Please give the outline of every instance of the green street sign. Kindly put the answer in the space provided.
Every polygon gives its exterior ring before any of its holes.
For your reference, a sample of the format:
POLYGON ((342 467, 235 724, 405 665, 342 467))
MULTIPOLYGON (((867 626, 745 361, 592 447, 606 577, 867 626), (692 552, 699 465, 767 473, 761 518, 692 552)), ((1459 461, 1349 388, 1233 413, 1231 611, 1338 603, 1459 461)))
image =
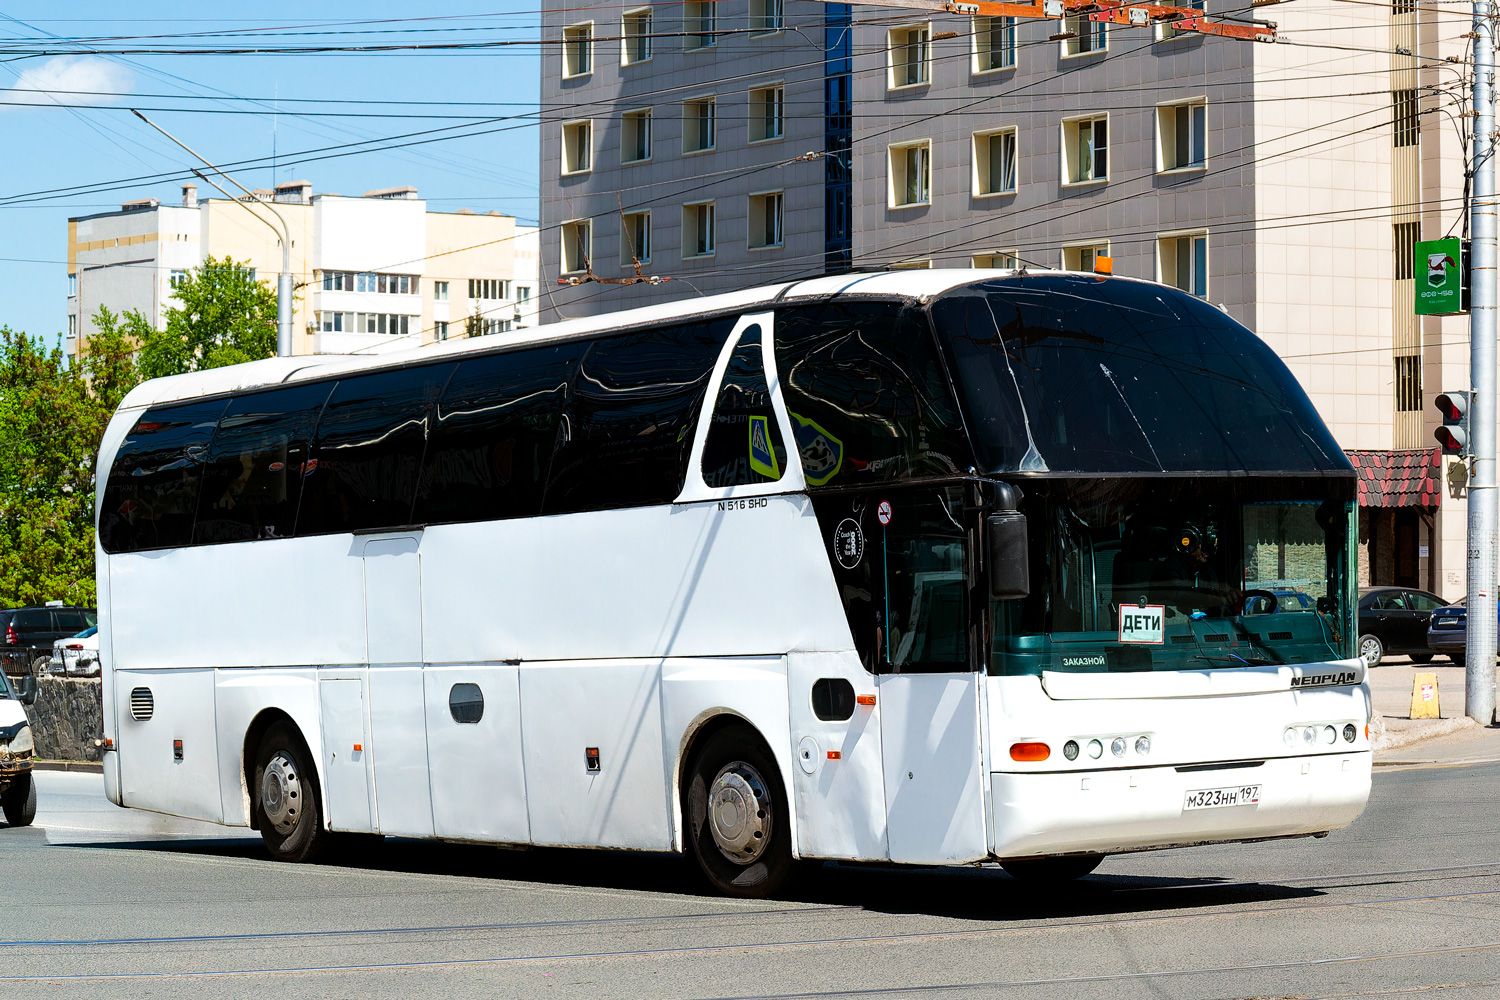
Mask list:
POLYGON ((1457 238, 1416 242, 1414 247, 1415 313, 1421 315, 1451 314, 1462 312, 1462 287, 1461 240, 1457 238))

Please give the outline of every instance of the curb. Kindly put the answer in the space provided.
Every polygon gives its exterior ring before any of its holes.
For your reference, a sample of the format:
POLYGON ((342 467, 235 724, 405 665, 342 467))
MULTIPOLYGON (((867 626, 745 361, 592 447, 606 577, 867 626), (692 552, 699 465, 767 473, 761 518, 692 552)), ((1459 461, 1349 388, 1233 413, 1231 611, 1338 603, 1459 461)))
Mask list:
POLYGON ((102 773, 102 762, 49 760, 33 760, 33 770, 93 773, 102 773))

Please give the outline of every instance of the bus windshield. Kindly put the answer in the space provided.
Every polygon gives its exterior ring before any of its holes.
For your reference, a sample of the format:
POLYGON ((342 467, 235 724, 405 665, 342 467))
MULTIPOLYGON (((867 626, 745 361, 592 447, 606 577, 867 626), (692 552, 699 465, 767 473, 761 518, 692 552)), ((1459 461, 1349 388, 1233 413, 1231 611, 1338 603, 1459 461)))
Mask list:
POLYGON ((1036 479, 1024 482, 1031 566, 1031 594, 1023 599, 994 602, 990 671, 999 674, 1038 673, 1043 670, 1094 671, 1194 670, 1318 662, 1353 657, 1353 506, 1341 481, 1298 478, 1258 479, 1216 477, 1070 480, 1036 479))

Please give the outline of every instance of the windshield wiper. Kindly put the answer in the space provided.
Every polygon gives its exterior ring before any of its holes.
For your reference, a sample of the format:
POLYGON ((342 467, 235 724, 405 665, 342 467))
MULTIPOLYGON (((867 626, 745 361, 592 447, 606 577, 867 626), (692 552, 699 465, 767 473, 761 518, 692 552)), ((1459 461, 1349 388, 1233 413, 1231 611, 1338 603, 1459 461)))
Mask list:
POLYGON ((1250 666, 1284 665, 1284 661, 1273 659, 1258 658, 1254 659, 1243 657, 1233 653, 1229 653, 1225 656, 1219 657, 1214 657, 1203 655, 1199 655, 1194 658, 1209 661, 1231 661, 1250 666))

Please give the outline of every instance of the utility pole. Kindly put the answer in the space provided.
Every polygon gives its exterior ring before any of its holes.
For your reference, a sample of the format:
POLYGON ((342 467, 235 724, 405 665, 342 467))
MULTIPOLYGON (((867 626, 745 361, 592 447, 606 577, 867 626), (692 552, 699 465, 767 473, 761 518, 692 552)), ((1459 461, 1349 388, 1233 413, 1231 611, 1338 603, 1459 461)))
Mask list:
POLYGON ((274 206, 261 200, 231 176, 141 113, 133 108, 132 113, 245 193, 257 204, 265 206, 278 221, 279 229, 253 210, 248 203, 232 195, 200 171, 193 169, 194 174, 233 201, 241 205, 254 216, 277 233, 282 249, 282 265, 278 280, 278 318, 277 357, 291 356, 292 350, 293 310, 293 285, 290 262, 290 245, 289 232, 284 219, 274 206))
POLYGON ((1467 714, 1484 726, 1494 721, 1497 629, 1497 532, 1500 528, 1496 475, 1497 208, 1495 194, 1494 28, 1490 0, 1473 0, 1473 160, 1470 214, 1471 258, 1471 288, 1470 339, 1472 471, 1468 494, 1466 688, 1467 714))

